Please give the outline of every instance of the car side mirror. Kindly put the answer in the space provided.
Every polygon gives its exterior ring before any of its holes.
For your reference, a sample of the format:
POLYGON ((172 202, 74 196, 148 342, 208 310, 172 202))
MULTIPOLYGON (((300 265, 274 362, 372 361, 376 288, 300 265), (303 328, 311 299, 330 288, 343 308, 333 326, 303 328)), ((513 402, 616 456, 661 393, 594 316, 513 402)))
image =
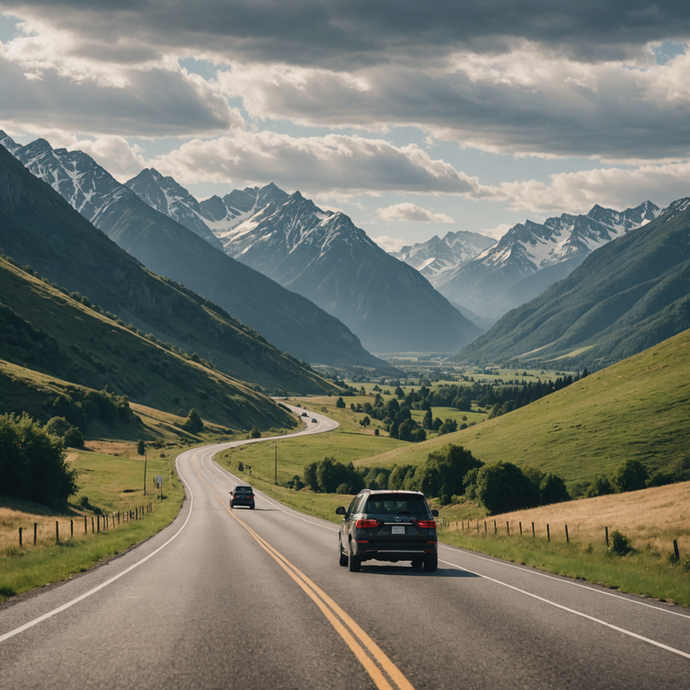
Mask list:
POLYGON ((434 517, 438 517, 439 513, 439 511, 434 509, 435 510, 431 510, 431 512, 434 517))
POLYGON ((346 514, 346 510, 343 506, 336 508, 336 514, 340 515, 344 515, 346 514))

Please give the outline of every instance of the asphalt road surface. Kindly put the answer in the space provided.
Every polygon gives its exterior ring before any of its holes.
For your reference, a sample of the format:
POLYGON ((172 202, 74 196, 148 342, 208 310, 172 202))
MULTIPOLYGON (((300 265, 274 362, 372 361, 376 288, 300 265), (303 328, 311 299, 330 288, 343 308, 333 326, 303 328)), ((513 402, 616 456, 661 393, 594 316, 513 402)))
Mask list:
MULTIPOLYGON (((690 612, 442 545, 437 573, 414 570, 407 564, 364 563, 359 574, 337 565, 337 525, 297 513, 258 493, 255 510, 228 508, 228 494, 238 481, 211 459, 225 444, 187 451, 178 458, 178 469, 188 492, 182 511, 172 525, 139 547, 73 580, 0 607, 0 688, 275 688, 430 688, 690 688, 690 612)), ((336 425, 311 411, 304 433, 325 432, 336 425)))

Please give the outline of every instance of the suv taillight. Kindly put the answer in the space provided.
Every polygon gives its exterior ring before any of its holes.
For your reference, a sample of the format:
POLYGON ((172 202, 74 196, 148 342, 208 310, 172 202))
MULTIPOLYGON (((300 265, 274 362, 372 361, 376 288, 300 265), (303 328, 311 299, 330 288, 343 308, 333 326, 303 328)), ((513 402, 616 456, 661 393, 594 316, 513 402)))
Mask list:
POLYGON ((373 528, 379 526, 379 521, 375 519, 359 519, 355 521, 355 527, 360 529, 373 528))
POLYGON ((414 519, 417 526, 423 529, 436 529, 436 520, 426 520, 414 519))

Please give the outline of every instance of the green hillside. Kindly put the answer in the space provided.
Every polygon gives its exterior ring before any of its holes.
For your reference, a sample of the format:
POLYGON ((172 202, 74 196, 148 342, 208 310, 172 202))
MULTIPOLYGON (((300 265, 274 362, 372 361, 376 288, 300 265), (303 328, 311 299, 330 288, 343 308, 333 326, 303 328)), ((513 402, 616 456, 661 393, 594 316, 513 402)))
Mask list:
POLYGON ((34 176, 0 145, 0 251, 23 265, 29 265, 44 277, 73 292, 79 292, 92 302, 117 315, 125 322, 165 342, 170 342, 190 354, 194 352, 231 376, 269 389, 305 393, 336 391, 333 385, 295 360, 286 356, 253 330, 231 317, 219 307, 188 289, 150 272, 85 219, 45 183, 34 176))
MULTIPOLYGON (((271 400, 236 380, 200 361, 196 362, 136 333, 84 303, 64 294, 54 287, 0 257, 0 359, 75 384, 97 390, 106 389, 117 395, 127 395, 131 401, 184 416, 194 407, 204 418, 232 429, 288 427, 294 423, 291 416, 271 400)), ((26 411, 40 418, 47 418, 60 411, 48 405, 38 377, 12 374, 5 367, 0 377, 0 413, 26 411), (35 385, 30 383, 31 378, 39 382, 35 385)))
POLYGON ((450 359, 459 362, 487 363, 508 362, 522 366, 564 367, 571 369, 602 368, 635 354, 690 327, 690 209, 687 199, 676 202, 659 218, 595 250, 571 275, 547 289, 538 297, 505 315, 487 332, 450 359))
POLYGON ((558 474, 569 484, 592 480, 598 474, 609 474, 627 459, 638 458, 651 470, 664 467, 690 454, 690 332, 686 331, 626 360, 590 375, 568 387, 510 413, 458 432, 418 444, 413 444, 379 455, 362 459, 356 464, 416 464, 426 459, 428 453, 450 443, 464 446, 485 463, 506 461, 558 474))

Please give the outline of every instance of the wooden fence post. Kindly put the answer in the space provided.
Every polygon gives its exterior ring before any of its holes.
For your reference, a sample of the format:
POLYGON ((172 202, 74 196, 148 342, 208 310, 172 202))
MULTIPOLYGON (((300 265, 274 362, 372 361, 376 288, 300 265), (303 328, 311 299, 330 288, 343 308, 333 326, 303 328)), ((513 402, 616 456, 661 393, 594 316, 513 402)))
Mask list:
POLYGON ((21 549, 22 547, 22 527, 19 527, 19 545, 21 549))
POLYGON ((679 549, 678 545, 677 540, 673 540, 674 553, 676 561, 679 561, 680 559, 679 549))
POLYGON ((496 535, 497 531, 497 527, 496 520, 494 520, 494 532, 496 535))
POLYGON ((87 517, 85 514, 84 519, 84 530, 85 534, 88 534, 88 524, 87 517))
POLYGON ((92 534, 93 534, 95 529, 94 518, 95 517, 91 516, 91 520, 92 534))
POLYGON ((566 523, 565 528, 566 542, 569 543, 569 540, 568 527, 566 523))
POLYGON ((609 545, 609 540, 608 527, 605 527, 605 536, 607 548, 609 545))
POLYGON ((510 536, 510 532, 509 521, 506 521, 507 533, 508 536, 510 536))
POLYGON ((59 541, 59 523, 60 522, 56 521, 56 541, 59 541))
POLYGON ((551 542, 550 541, 550 531, 549 524, 546 525, 547 531, 547 541, 551 542))
POLYGON ((531 522, 532 526, 533 538, 535 538, 535 527, 534 522, 531 522))
POLYGON ((522 536, 522 526, 521 522, 519 522, 519 526, 520 536, 522 536))
POLYGON ((72 538, 74 535, 74 528, 73 519, 71 519, 70 522, 70 532, 72 538))
POLYGON ((37 540, 37 524, 38 523, 34 522, 34 538, 33 542, 34 546, 36 546, 37 540))

